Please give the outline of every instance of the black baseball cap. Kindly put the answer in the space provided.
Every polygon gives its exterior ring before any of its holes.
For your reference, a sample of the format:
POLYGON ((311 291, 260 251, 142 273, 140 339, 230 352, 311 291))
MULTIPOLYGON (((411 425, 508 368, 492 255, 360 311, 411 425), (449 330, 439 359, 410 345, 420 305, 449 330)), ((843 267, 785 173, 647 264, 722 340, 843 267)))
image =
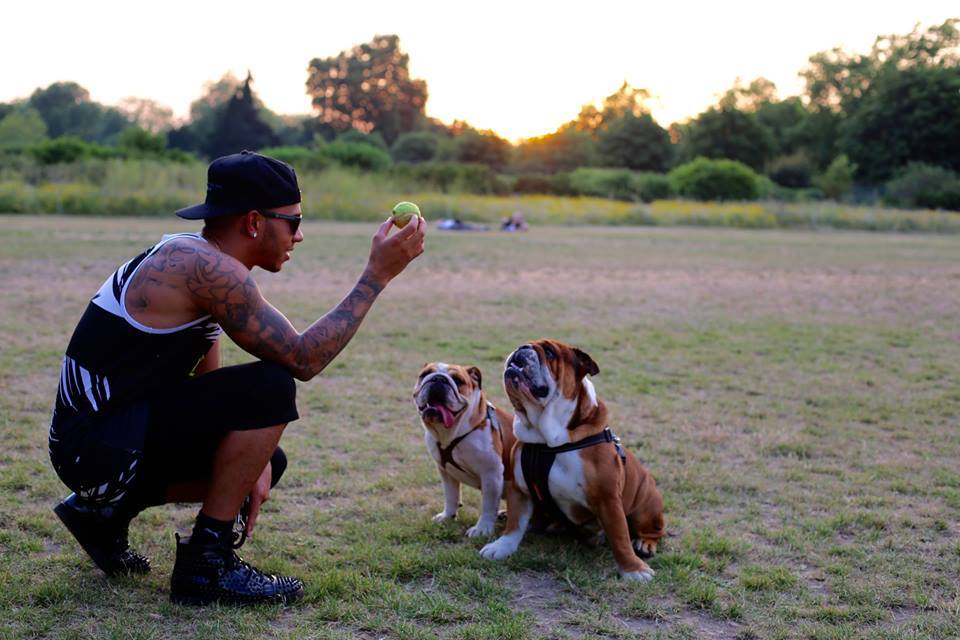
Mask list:
POLYGON ((295 172, 291 166, 279 160, 253 152, 246 151, 217 158, 208 167, 207 190, 205 203, 175 211, 177 215, 186 219, 204 219, 227 215, 244 213, 252 209, 270 209, 287 206, 301 202, 301 196, 295 172))

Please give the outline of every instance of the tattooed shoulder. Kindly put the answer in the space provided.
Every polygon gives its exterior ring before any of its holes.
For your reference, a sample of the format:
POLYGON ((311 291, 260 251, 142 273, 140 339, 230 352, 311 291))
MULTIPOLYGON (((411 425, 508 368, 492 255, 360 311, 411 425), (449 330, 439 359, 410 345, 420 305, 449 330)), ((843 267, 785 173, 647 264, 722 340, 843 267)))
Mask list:
POLYGON ((197 302, 219 321, 235 325, 243 325, 259 304, 259 291, 248 269, 236 259, 209 246, 198 246, 193 248, 194 253, 191 259, 185 263, 185 285, 197 302))

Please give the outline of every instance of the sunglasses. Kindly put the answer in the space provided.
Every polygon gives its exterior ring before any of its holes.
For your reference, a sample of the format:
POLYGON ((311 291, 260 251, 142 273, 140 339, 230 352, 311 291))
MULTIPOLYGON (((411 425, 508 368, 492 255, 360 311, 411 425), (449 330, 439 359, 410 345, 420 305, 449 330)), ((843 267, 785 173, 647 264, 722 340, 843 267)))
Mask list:
POLYGON ((289 224, 291 234, 295 234, 299 228, 303 216, 299 214, 284 214, 267 210, 256 210, 259 214, 265 217, 284 220, 289 224))

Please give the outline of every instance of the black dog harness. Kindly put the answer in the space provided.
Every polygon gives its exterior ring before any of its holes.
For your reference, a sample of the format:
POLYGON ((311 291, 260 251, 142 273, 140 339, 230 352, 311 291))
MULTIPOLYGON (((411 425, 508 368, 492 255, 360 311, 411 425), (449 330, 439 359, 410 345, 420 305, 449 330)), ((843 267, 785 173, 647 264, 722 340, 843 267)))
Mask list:
POLYGON ((565 518, 557 505, 550 492, 548 478, 557 454, 576 450, 604 443, 613 443, 621 460, 625 462, 626 453, 620 443, 620 439, 608 426, 602 432, 578 441, 555 447, 550 447, 542 443, 523 443, 521 450, 521 465, 523 476, 529 492, 536 506, 545 508, 555 515, 559 514, 565 518))
POLYGON ((453 450, 459 443, 478 429, 482 429, 485 424, 489 422, 493 430, 500 434, 500 425, 496 419, 493 404, 487 403, 486 419, 466 433, 456 438, 445 448, 441 445, 439 441, 437 443, 441 458, 440 463, 441 468, 445 468, 448 463, 462 472, 469 475, 453 458, 453 450))

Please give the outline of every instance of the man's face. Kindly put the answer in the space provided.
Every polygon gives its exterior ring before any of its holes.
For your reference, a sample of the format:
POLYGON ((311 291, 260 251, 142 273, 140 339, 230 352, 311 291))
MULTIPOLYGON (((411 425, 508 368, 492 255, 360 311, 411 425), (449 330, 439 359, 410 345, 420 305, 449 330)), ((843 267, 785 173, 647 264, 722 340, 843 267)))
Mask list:
MULTIPOLYGON (((295 245, 303 240, 302 228, 298 225, 295 233, 290 220, 261 216, 262 221, 263 235, 260 245, 261 249, 261 255, 258 265, 271 272, 278 272, 282 267, 283 263, 290 259, 290 254, 293 250, 295 245)), ((301 203, 291 205, 270 209, 269 211, 277 214, 302 216, 301 203)))

